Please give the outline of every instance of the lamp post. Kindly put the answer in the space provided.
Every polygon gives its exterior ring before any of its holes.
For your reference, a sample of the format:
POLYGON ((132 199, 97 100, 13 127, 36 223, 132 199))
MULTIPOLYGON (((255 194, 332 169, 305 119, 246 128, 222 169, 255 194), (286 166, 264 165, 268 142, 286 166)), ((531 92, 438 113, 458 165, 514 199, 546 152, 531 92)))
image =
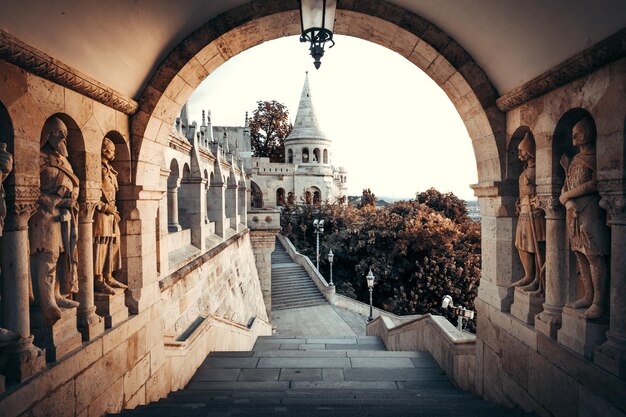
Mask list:
POLYGON ((373 312, 372 295, 374 283, 375 278, 372 272, 371 267, 366 277, 368 287, 369 291, 370 301, 370 312, 369 316, 367 320, 369 322, 373 320, 373 312))
POLYGON ((301 31, 300 42, 310 42, 309 48, 311 55, 314 59, 314 65, 318 70, 321 64, 320 59, 323 58, 325 42, 331 42, 330 47, 334 46, 333 36, 333 32, 337 0, 299 0, 299 4, 301 21, 301 31))
POLYGON ((333 263, 334 255, 331 248, 328 254, 328 260, 330 264, 330 286, 334 286, 332 272, 332 267, 333 263))
POLYGON ((319 272, 319 236, 324 230, 323 226, 324 224, 324 220, 315 219, 313 223, 313 225, 315 229, 314 233, 316 234, 316 267, 319 272))
POLYGON ((445 295, 442 301, 442 308, 447 309, 445 308, 450 308, 454 311, 452 312, 457 315, 457 327, 459 331, 463 332, 463 325, 464 319, 470 320, 474 318, 476 313, 475 311, 467 309, 461 306, 455 306, 453 303, 453 298, 449 295, 445 295))

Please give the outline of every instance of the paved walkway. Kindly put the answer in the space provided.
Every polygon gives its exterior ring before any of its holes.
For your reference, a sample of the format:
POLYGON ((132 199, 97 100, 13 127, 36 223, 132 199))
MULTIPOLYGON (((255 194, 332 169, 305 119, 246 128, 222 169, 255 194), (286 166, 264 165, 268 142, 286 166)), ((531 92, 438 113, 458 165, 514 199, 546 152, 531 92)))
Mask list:
POLYGON ((274 311, 272 313, 272 321, 273 325, 276 329, 274 335, 284 337, 297 337, 336 336, 365 336, 366 317, 356 313, 326 304, 317 306, 296 308, 274 311))

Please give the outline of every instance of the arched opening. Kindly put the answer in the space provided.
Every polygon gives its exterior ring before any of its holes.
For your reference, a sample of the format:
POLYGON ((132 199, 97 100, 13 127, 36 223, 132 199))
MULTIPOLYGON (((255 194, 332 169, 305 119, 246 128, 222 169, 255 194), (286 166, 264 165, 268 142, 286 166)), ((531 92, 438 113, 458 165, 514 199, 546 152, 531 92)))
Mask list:
POLYGON ((316 148, 313 151, 313 155, 312 162, 316 163, 320 163, 320 149, 316 148))
MULTIPOLYGON (((399 14, 378 13, 383 7, 373 7, 358 11, 351 10, 352 6, 341 7, 337 14, 338 34, 345 34, 371 41, 399 53, 425 72, 445 91, 461 117, 472 141, 479 183, 475 188, 475 193, 492 204, 498 205, 500 197, 511 198, 515 192, 501 183, 506 177, 503 167, 505 163, 505 118, 496 105, 497 94, 490 81, 482 70, 458 44, 433 24, 399 7, 395 9, 399 14), (382 38, 369 31, 358 30, 362 25, 340 25, 341 19, 355 19, 367 26, 376 27, 382 23, 389 30, 389 37, 382 38), (403 18, 411 24, 400 24, 403 18)), ((149 184, 150 180, 142 175, 150 169, 140 169, 139 165, 149 165, 151 154, 162 140, 159 126, 172 124, 176 114, 171 97, 175 97, 176 104, 181 106, 190 94, 184 90, 191 91, 216 68, 231 57, 262 42, 298 32, 299 28, 298 14, 294 4, 288 5, 282 3, 266 15, 259 15, 254 11, 237 23, 221 21, 219 17, 199 29, 172 51, 171 55, 163 61, 152 79, 147 83, 146 92, 140 99, 141 110, 134 118, 135 145, 138 157, 138 184, 149 184), (248 38, 245 33, 258 34, 247 43, 239 40, 248 38), (188 81, 184 87, 178 82, 178 76, 188 81), (228 54, 214 53, 228 47, 228 54), (181 56, 190 58, 181 60, 181 56)), ((496 208, 493 213, 485 213, 484 218, 491 216, 493 225, 483 237, 504 246, 512 246, 513 236, 503 237, 497 233, 503 214, 509 218, 515 215, 496 208)), ((489 264, 482 266, 487 271, 501 263, 500 258, 508 255, 498 249, 489 264)), ((296 151, 296 162, 310 163, 309 148, 296 151)), ((260 192, 258 185, 251 183, 251 205, 254 206, 260 192)), ((314 197, 312 192, 308 198, 311 203, 314 197)), ((375 5, 387 4, 374 0, 375 5)))
POLYGON ((280 207, 285 205, 285 192, 284 188, 278 188, 276 192, 276 206, 280 207))
POLYGON ((254 209, 263 208, 264 204, 263 203, 263 194, 261 190, 257 184, 255 182, 251 181, 250 196, 250 207, 254 209))
POLYGON ((287 154, 287 163, 293 163, 293 151, 292 149, 288 149, 287 154))
POLYGON ((191 228, 191 214, 190 209, 193 205, 195 201, 199 196, 195 195, 193 185, 190 183, 191 171, 189 166, 186 162, 183 167, 183 175, 180 183, 180 187, 178 193, 178 201, 179 223, 183 230, 191 228))
POLYGON ((328 149, 324 149, 323 152, 323 162, 324 164, 328 164, 329 163, 328 156, 328 149))

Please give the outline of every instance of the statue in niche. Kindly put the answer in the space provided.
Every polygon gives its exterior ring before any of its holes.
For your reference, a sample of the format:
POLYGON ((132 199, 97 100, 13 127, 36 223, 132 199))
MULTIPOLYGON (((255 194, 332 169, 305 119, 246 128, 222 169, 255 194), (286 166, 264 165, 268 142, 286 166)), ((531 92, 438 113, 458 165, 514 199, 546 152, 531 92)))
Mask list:
POLYGON ((606 307, 608 272, 606 256, 610 253, 610 246, 609 231, 605 221, 605 214, 599 205, 600 197, 597 190, 595 141, 596 137, 595 127, 589 118, 585 118, 574 125, 572 132, 573 145, 578 147, 579 151, 571 160, 564 154, 561 159, 561 163, 566 173, 566 180, 560 196, 560 202, 565 206, 567 227, 570 239, 570 246, 576 257, 576 263, 583 286, 584 293, 581 298, 566 305, 573 309, 585 308, 584 317, 588 319, 596 319, 602 316, 606 307))
POLYGON ((31 271, 35 293, 35 301, 39 306, 47 324, 51 325, 61 318, 61 308, 77 308, 79 303, 67 297, 78 292, 77 265, 77 232, 79 180, 74 173, 68 159, 67 140, 68 132, 64 122, 55 116, 45 122, 41 137, 40 168, 40 193, 37 210, 30 220, 29 233, 31 260, 31 271))
MULTIPOLYGON (((1 238, 4 225, 4 220, 7 213, 6 204, 4 198, 4 190, 2 184, 12 170, 13 164, 13 159, 11 154, 6 149, 6 143, 0 143, 0 236, 1 238)), ((19 339, 19 335, 7 329, 0 328, 0 343, 19 339)))
POLYGON ((115 288, 126 289, 126 285, 116 280, 112 274, 121 268, 120 235, 119 225, 120 221, 120 215, 117 209, 115 200, 118 189, 117 172, 109 163, 115 158, 115 146, 111 140, 105 138, 101 147, 102 173, 102 193, 100 202, 97 204, 94 216, 93 234, 94 238, 94 275, 95 281, 94 288, 97 293, 112 295, 116 293, 115 288))
POLYGON ((515 244, 524 270, 524 276, 511 285, 533 293, 539 295, 543 293, 545 285, 545 271, 540 242, 545 242, 546 237, 544 212, 539 207, 535 184, 536 172, 535 146, 532 138, 527 133, 518 146, 518 157, 525 166, 519 178, 519 197, 517 204, 518 222, 516 232, 515 244))

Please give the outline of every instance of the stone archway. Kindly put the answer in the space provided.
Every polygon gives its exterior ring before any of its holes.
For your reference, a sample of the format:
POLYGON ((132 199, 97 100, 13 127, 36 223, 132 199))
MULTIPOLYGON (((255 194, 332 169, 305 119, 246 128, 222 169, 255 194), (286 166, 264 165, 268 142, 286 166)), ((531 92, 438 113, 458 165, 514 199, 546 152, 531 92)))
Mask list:
MULTIPOLYGON (((504 180, 506 174, 503 170, 505 123, 504 115, 496 106, 497 93, 485 73, 459 44, 435 25, 402 8, 380 0, 376 0, 365 4, 339 4, 336 17, 336 33, 349 35, 373 42, 399 53, 428 74, 446 93, 458 111, 472 139, 478 171, 479 183, 491 183, 504 180)), ((134 155, 137 161, 135 168, 136 183, 152 188, 151 180, 160 168, 149 155, 153 154, 156 145, 164 142, 179 110, 191 94, 210 73, 233 56, 260 43, 299 32, 299 17, 296 3, 284 1, 270 2, 254 1, 231 10, 207 23, 181 42, 160 65, 139 98, 140 110, 132 119, 134 155)))
MULTIPOLYGON (((473 189, 486 209, 481 213, 483 220, 483 251, 497 255, 483 261, 483 271, 488 271, 481 281, 482 296, 507 311, 510 304, 510 275, 494 273, 499 269, 506 270, 514 262, 511 256, 514 238, 511 232, 514 215, 515 186, 506 169, 506 117, 496 106, 497 92, 483 70, 458 43, 435 25, 404 9, 381 0, 373 0, 366 3, 341 3, 337 10, 335 32, 367 40, 397 52, 425 72, 445 91, 465 124, 473 145, 479 182, 473 189)), ((192 93, 208 75, 233 56, 263 42, 299 33, 300 25, 296 2, 283 0, 275 2, 254 1, 233 9, 206 23, 181 42, 158 67, 139 98, 139 110, 131 120, 134 183, 138 186, 137 206, 144 209, 139 218, 152 223, 158 202, 142 200, 141 194, 150 195, 159 190, 158 178, 161 171, 160 158, 155 158, 167 144, 168 135, 179 111, 192 93)), ((143 269, 147 274, 155 269, 153 265, 144 265, 143 269)))

